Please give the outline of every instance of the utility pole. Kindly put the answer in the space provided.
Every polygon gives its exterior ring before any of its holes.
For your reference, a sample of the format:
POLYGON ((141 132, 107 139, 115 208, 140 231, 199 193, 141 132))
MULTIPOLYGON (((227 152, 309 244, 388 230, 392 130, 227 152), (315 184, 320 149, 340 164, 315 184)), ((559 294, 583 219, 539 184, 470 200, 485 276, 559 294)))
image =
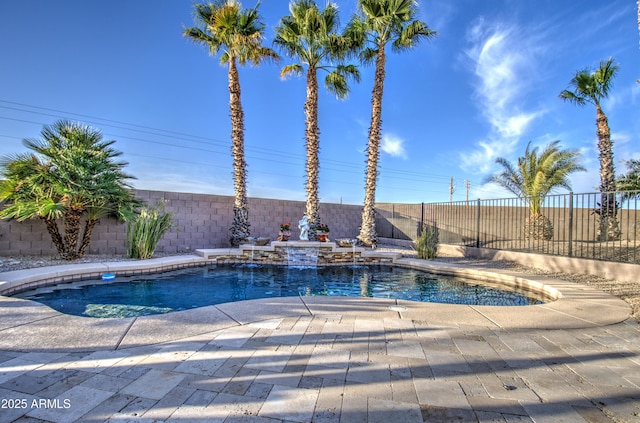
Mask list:
POLYGON ((469 180, 465 180, 466 196, 466 200, 467 204, 469 200, 469 193, 471 185, 471 181, 469 180))
POLYGON ((452 176, 450 179, 449 193, 450 195, 450 203, 452 203, 452 198, 453 194, 455 191, 454 180, 452 176))

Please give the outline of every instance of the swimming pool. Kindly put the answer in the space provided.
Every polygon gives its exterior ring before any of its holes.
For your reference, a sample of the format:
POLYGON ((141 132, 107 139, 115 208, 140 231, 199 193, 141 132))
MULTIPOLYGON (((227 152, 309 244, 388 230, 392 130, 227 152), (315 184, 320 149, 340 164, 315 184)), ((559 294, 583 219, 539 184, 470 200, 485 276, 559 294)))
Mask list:
POLYGON ((113 317, 132 317, 177 311, 230 302, 273 297, 308 296, 341 296, 404 299, 414 301, 476 305, 503 305, 507 306, 540 304, 544 301, 520 292, 501 289, 458 278, 431 274, 426 272, 407 268, 390 266, 334 266, 311 268, 294 268, 283 266, 220 265, 216 266, 191 268, 152 275, 142 275, 116 278, 112 281, 93 280, 56 285, 23 292, 13 296, 40 302, 65 314, 100 318, 113 317))

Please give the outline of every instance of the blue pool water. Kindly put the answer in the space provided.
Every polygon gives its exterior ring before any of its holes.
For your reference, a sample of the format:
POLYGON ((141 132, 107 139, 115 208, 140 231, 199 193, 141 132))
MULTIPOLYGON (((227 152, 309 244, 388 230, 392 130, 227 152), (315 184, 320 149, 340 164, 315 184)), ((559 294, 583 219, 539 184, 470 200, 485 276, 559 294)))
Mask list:
POLYGON ((58 285, 20 293, 16 297, 38 301, 66 314, 94 317, 129 317, 164 313, 230 302, 273 297, 306 296, 345 296, 401 299, 414 301, 476 305, 529 305, 542 303, 539 299, 529 297, 517 292, 511 292, 458 279, 405 268, 386 266, 291 268, 283 266, 269 266, 226 265, 213 267, 185 269, 156 275, 144 275, 132 277, 116 277, 114 281, 104 282, 100 280, 58 285))

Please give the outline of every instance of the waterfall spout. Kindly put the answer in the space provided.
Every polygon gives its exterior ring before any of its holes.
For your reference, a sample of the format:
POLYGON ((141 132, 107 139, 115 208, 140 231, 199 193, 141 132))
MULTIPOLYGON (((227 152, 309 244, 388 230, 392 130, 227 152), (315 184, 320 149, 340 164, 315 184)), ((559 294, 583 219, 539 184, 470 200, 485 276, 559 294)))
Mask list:
POLYGON ((287 263, 289 267, 304 268, 313 268, 317 267, 318 257, 318 248, 306 247, 290 247, 286 249, 287 253, 287 263))

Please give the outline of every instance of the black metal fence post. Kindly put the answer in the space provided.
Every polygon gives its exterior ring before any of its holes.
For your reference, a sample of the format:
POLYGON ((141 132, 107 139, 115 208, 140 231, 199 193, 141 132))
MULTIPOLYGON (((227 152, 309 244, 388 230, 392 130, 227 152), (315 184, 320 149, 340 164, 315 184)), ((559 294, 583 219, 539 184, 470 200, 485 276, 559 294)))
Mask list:
POLYGON ((420 222, 419 233, 416 235, 420 236, 424 230, 425 211, 425 203, 423 202, 421 202, 421 218, 420 222))
POLYGON ((481 201, 478 197, 477 201, 476 232, 476 248, 480 248, 480 229, 481 209, 481 201))
POLYGON ((395 239, 395 203, 392 203, 391 222, 391 238, 394 239, 395 239))
POLYGON ((568 216, 568 246, 567 253, 570 258, 573 254, 572 248, 573 250, 573 192, 569 193, 568 216))

